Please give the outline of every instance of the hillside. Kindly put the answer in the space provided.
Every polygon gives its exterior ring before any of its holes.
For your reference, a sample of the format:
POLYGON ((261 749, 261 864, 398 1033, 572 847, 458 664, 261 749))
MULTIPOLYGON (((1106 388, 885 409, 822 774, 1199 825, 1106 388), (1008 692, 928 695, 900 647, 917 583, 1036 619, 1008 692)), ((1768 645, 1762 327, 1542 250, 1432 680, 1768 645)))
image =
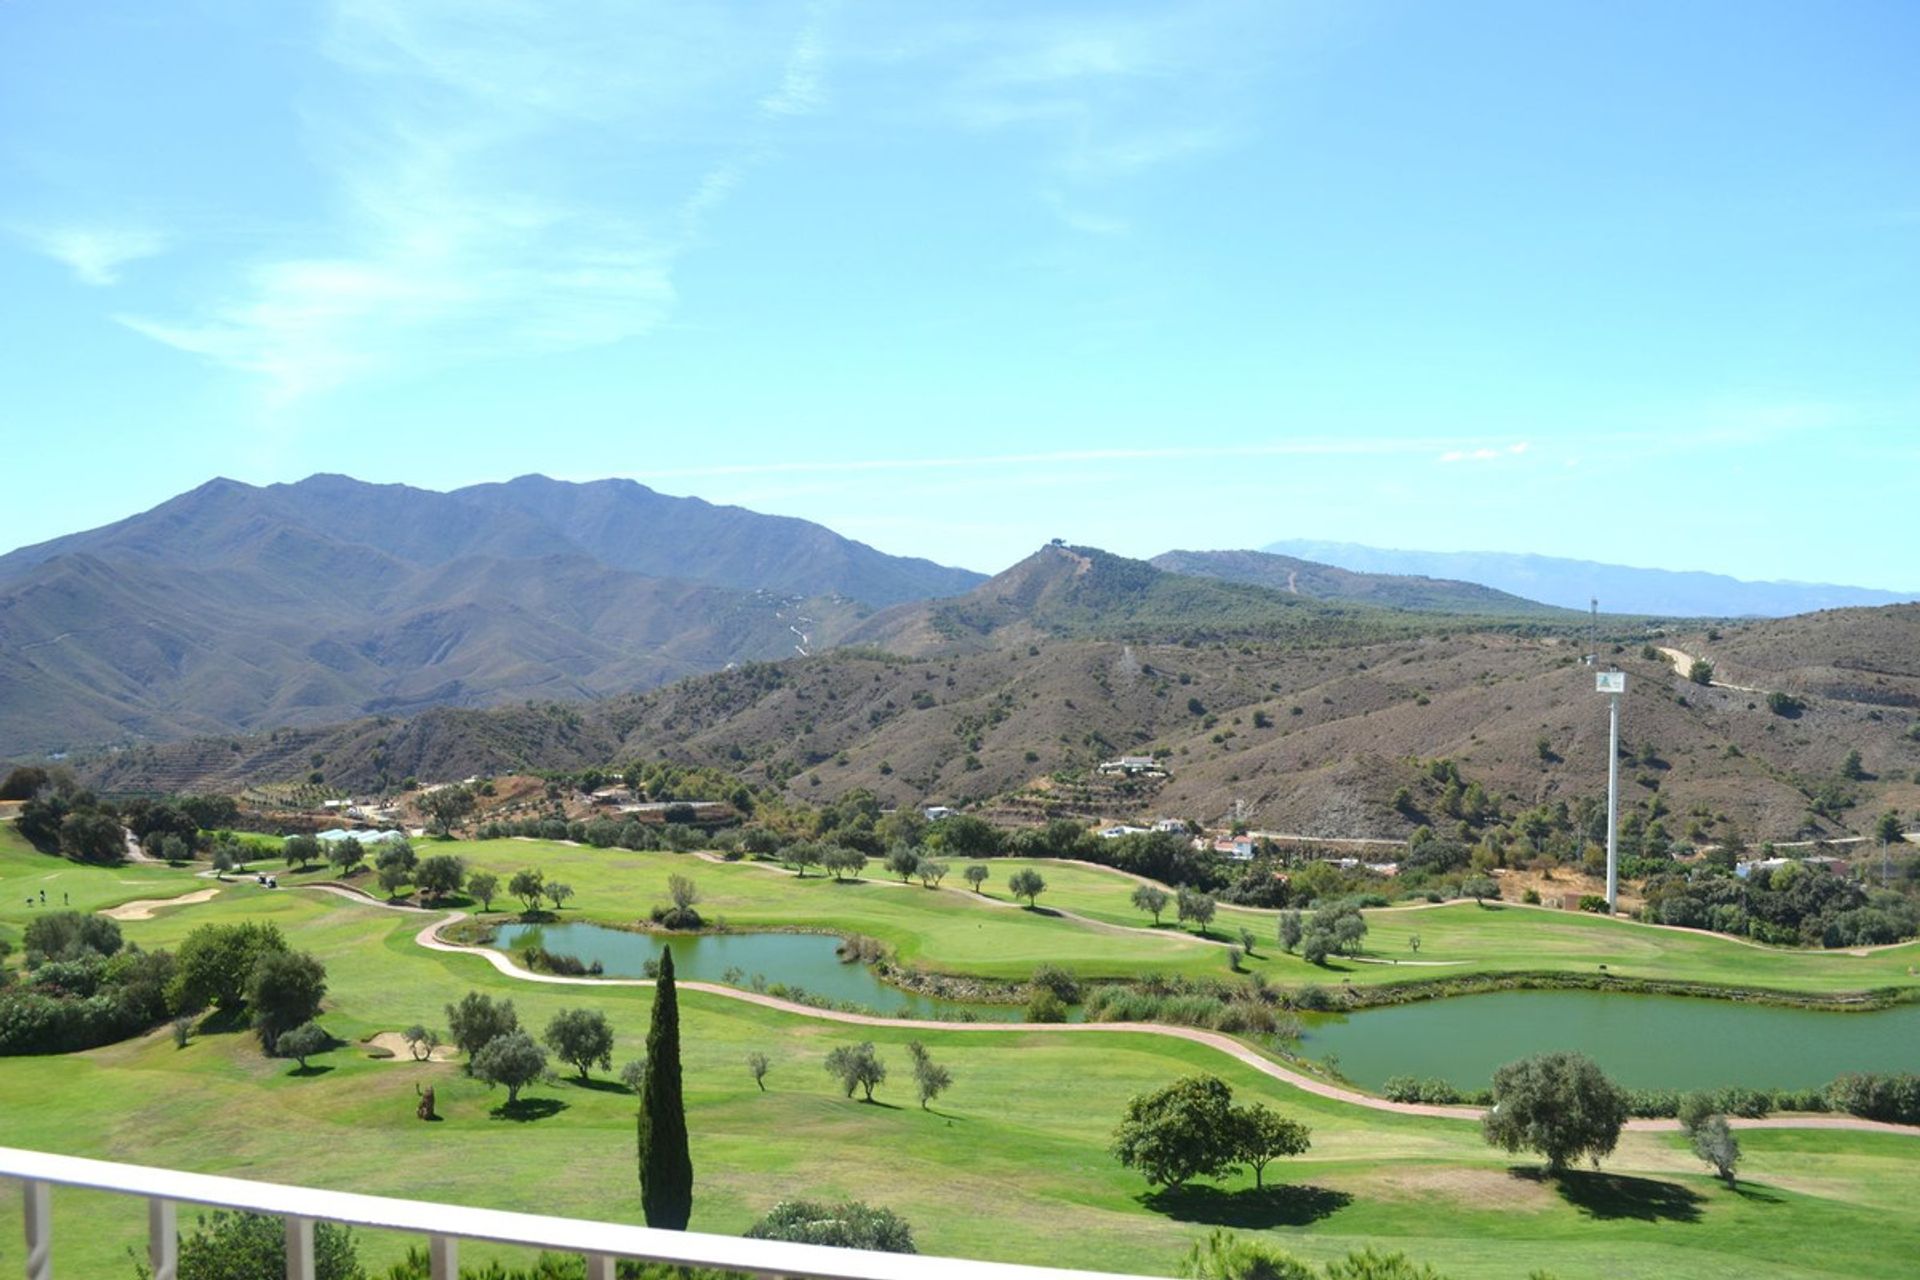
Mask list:
POLYGON ((1584 611, 1596 597, 1605 612, 1662 617, 1782 617, 1823 609, 1888 605, 1920 599, 1920 592, 1905 593, 1831 584, 1747 581, 1719 574, 1640 568, 1557 557, 1490 552, 1437 552, 1384 549, 1350 543, 1288 538, 1261 548, 1266 552, 1300 557, 1362 573, 1429 576, 1470 582, 1557 607, 1584 611))
MULTIPOLYGON (((1217 823, 1235 810, 1260 829, 1324 836, 1404 837, 1421 821, 1437 822, 1437 789, 1415 760, 1447 757, 1509 810, 1604 793, 1606 716, 1575 642, 1561 637, 1462 631, 1316 649, 1253 642, 1160 644, 1070 638, 912 659, 857 649, 722 672, 578 708, 550 705, 456 712, 130 751, 85 763, 87 775, 107 788, 233 787, 246 780, 302 778, 313 767, 331 784, 367 790, 410 774, 427 779, 662 758, 724 767, 813 803, 866 787, 892 804, 987 803, 1034 786, 1073 785, 1101 760, 1126 752, 1159 754, 1171 778, 1098 816, 1135 819, 1170 814, 1217 823), (1395 810, 1391 798, 1403 786, 1416 798, 1411 813, 1395 810)), ((1632 680, 1623 718, 1626 808, 1651 815, 1657 802, 1676 838, 1696 821, 1711 834, 1729 817, 1750 839, 1860 831, 1885 807, 1920 807, 1920 714, 1887 703, 1820 694, 1792 719, 1745 692, 1692 685, 1633 642, 1611 657, 1632 680), (1860 750, 1869 778, 1842 784, 1837 775, 1848 750, 1860 750), (1824 787, 1848 803, 1815 818, 1808 803, 1824 787)), ((1920 642, 1920 609, 1834 614, 1823 624, 1834 652, 1920 642)), ((1809 643, 1804 619, 1743 628, 1739 646, 1788 653, 1809 643)), ((1783 683, 1821 669, 1819 662, 1776 672, 1783 683)))
POLYGON ((587 699, 831 642, 876 607, 971 585, 979 575, 880 553, 812 524, 660 495, 625 480, 573 486, 536 477, 447 494, 318 475, 297 484, 259 488, 219 479, 138 516, 0 556, 0 756, 267 726, 329 723, 372 712, 410 713, 435 705, 484 706, 528 697, 587 699))
POLYGON ((1156 555, 1149 563, 1166 572, 1226 580, 1283 591, 1313 599, 1346 601, 1402 610, 1578 622, 1577 614, 1474 583, 1413 575, 1359 573, 1290 556, 1253 551, 1176 551, 1156 555))
POLYGON ((873 645, 901 655, 922 656, 1021 646, 1046 638, 1108 638, 1141 641, 1186 641, 1239 637, 1304 647, 1362 643, 1465 626, 1499 624, 1513 619, 1472 619, 1457 613, 1444 618, 1374 604, 1320 599, 1259 584, 1171 571, 1096 549, 1055 544, 1045 547, 963 595, 899 606, 880 612, 848 634, 847 643, 873 645))

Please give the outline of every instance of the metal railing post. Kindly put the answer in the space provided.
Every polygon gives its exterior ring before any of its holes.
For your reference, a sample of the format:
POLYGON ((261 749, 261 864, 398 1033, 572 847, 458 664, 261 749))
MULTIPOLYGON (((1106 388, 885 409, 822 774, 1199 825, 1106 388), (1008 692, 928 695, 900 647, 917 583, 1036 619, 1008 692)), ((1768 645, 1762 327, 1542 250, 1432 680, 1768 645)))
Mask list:
POLYGON ((284 1218, 286 1274, 286 1280, 315 1280, 314 1235, 314 1223, 312 1219, 289 1215, 284 1218))
POLYGON ((149 1264, 151 1271, 151 1280, 177 1280, 178 1256, 177 1212, 175 1203, 169 1200, 155 1197, 149 1199, 149 1264))
POLYGON ((25 1238, 27 1253, 25 1271, 26 1280, 51 1280, 53 1274, 51 1257, 52 1229, 50 1206, 50 1183, 34 1180, 26 1180, 22 1182, 25 1238))
POLYGON ((458 1242, 456 1238, 442 1235, 434 1235, 429 1238, 430 1270, 430 1280, 458 1280, 457 1254, 458 1242))

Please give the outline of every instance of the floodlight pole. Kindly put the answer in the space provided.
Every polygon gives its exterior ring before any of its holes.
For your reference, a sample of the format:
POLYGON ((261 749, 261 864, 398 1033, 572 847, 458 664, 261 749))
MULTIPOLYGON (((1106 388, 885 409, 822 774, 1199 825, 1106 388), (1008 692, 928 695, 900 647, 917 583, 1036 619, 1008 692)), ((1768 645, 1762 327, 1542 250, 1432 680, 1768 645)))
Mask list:
POLYGON ((1603 672, 1596 675, 1596 690, 1609 694, 1610 716, 1608 762, 1607 843, 1607 878, 1606 901, 1609 915, 1617 913, 1618 858, 1617 853, 1618 774, 1620 699, 1625 690, 1625 674, 1620 672, 1603 672))

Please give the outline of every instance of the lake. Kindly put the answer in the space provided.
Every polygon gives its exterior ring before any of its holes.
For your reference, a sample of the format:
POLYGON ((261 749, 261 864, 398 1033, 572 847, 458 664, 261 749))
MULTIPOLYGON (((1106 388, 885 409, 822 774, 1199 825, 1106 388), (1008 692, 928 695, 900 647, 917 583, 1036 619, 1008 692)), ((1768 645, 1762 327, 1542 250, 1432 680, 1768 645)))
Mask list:
POLYGON ((1848 1071, 1920 1072, 1920 1003, 1874 1012, 1835 1012, 1698 998, 1581 991, 1512 991, 1441 999, 1311 1019, 1302 1049, 1310 1057, 1336 1056, 1341 1073, 1373 1091, 1394 1075, 1444 1079, 1464 1090, 1485 1088, 1498 1065, 1535 1053, 1575 1049, 1593 1058, 1617 1083, 1634 1088, 1698 1089, 1732 1085, 1784 1088, 1815 1088, 1848 1071))
POLYGON ((964 1003, 920 995, 885 983, 867 964, 842 961, 836 952, 840 939, 827 933, 749 932, 658 935, 629 931, 588 923, 502 925, 497 928, 492 947, 511 954, 529 945, 539 945, 554 953, 574 956, 586 963, 598 962, 609 977, 644 977, 646 962, 660 958, 664 945, 672 945, 676 978, 725 984, 729 969, 738 969, 743 976, 733 984, 747 989, 754 974, 838 1002, 851 1002, 883 1014, 935 1018, 969 1010, 983 1021, 1023 1021, 1025 1006, 964 1003))

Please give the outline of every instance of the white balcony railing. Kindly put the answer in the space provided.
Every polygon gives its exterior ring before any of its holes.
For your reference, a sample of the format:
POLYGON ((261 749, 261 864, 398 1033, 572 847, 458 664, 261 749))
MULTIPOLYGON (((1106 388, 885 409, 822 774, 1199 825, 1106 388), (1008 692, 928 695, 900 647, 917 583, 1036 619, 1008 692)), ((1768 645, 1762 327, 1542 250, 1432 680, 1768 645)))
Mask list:
POLYGON ((0 1176, 21 1180, 23 1195, 27 1280, 52 1280, 52 1187, 79 1187, 145 1198, 149 1207, 149 1261, 155 1280, 177 1280, 177 1206, 183 1204, 240 1210, 279 1216, 285 1221, 287 1280, 314 1280, 313 1226, 320 1221, 418 1234, 428 1242, 433 1280, 456 1280, 459 1240, 471 1240, 525 1246, 585 1255, 589 1280, 613 1280, 616 1260, 626 1259, 706 1267, 765 1277, 801 1277, 824 1280, 1114 1280, 1109 1274, 916 1255, 905 1255, 649 1228, 277 1184, 0 1147, 0 1176))

